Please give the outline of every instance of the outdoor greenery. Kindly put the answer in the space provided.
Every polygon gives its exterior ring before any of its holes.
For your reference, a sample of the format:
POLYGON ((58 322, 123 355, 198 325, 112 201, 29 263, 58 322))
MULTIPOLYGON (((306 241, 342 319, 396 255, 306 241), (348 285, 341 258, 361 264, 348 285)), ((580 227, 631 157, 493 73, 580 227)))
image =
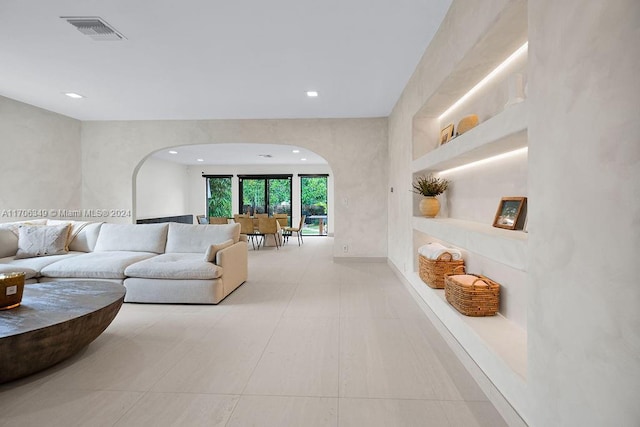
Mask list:
POLYGON ((208 184, 208 197, 207 201, 208 211, 208 217, 232 217, 232 201, 231 199, 232 195, 231 178, 207 178, 208 184))
MULTIPOLYGON (((327 177, 309 177, 301 177, 301 201, 302 215, 310 216, 327 215, 327 177)), ((232 207, 232 201, 231 178, 207 178, 209 194, 207 201, 208 209, 208 216, 220 216, 229 217, 233 216, 232 207)), ((285 213, 291 216, 291 179, 267 178, 269 191, 269 205, 267 209, 269 214, 285 213)), ((241 209, 243 213, 265 213, 265 179, 243 178, 242 183, 242 204, 241 209)), ((318 225, 319 219, 307 218, 305 228, 306 234, 319 234, 318 225)), ((328 224, 324 218, 324 227, 328 224)))
POLYGON ((427 176, 417 176, 412 185, 413 187, 412 192, 422 195, 426 197, 431 197, 439 195, 443 193, 448 188, 449 182, 448 180, 434 177, 431 173, 427 176))
POLYGON ((301 201, 303 214, 308 215, 325 215, 327 212, 327 177, 303 177, 301 180, 301 201))
POLYGON ((265 181, 261 179, 242 179, 242 201, 243 199, 242 213, 246 213, 248 208, 250 214, 259 213, 264 213, 265 197, 265 181))

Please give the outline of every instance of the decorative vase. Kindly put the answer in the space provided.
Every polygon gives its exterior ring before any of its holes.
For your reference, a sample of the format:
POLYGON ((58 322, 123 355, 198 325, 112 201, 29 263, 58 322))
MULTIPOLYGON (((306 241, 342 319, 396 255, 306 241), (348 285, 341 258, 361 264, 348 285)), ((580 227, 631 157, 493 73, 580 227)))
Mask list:
POLYGON ((440 204, 437 198, 433 196, 429 197, 424 197, 421 201, 419 207, 421 213, 426 217, 432 218, 436 216, 440 209, 440 204))

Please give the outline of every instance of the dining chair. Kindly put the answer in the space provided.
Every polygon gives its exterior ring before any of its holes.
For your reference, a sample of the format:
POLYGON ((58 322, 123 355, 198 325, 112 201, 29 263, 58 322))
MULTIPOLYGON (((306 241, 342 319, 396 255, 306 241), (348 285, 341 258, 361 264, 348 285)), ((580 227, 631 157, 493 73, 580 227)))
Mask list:
POLYGON ((258 220, 258 231, 263 237, 263 247, 266 243, 266 235, 273 235, 275 243, 277 249, 279 249, 280 240, 279 229, 280 228, 276 218, 260 217, 258 220))
POLYGON ((250 216, 246 214, 234 214, 233 217, 234 222, 239 223, 238 218, 247 218, 250 216))
POLYGON ((200 224, 207 224, 208 222, 206 216, 207 215, 198 215, 196 216, 197 220, 197 223, 200 224))
POLYGON ((286 214, 275 214, 273 215, 276 219, 282 228, 284 229, 284 228, 289 226, 288 221, 288 214, 284 213, 286 214))
POLYGON ((298 243, 300 247, 301 242, 304 243, 303 240, 301 232, 304 226, 305 218, 306 220, 306 215, 302 215, 298 227, 285 227, 283 230, 290 235, 291 235, 291 233, 295 232, 297 233, 298 243))
POLYGON ((228 222, 228 218, 224 217, 210 217, 209 220, 209 224, 227 224, 228 222))
MULTIPOLYGON (((259 236, 261 236, 261 234, 255 230, 252 218, 240 216, 234 220, 240 224, 241 229, 240 234, 244 234, 251 241, 254 251, 256 248, 254 240, 259 236)), ((258 250, 260 245, 260 242, 258 242, 258 250)))

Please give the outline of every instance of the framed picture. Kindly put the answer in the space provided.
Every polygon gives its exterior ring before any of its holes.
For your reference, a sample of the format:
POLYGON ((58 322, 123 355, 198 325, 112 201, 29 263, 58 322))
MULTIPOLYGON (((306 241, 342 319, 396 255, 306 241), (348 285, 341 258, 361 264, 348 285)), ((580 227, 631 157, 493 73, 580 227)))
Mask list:
POLYGON ((501 199, 495 216, 493 226, 495 227, 513 230, 522 230, 523 228, 526 216, 526 209, 527 197, 505 197, 501 199))
POLYGON ((451 140, 454 134, 454 124, 452 123, 447 126, 441 130, 440 139, 440 145, 441 145, 445 144, 451 140))

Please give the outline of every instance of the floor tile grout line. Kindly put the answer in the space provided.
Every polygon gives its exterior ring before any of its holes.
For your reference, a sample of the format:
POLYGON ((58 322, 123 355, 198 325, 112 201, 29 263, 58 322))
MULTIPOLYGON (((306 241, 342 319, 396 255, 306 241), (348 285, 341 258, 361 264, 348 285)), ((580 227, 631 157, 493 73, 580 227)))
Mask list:
MULTIPOLYGON (((278 318, 277 322, 274 328, 256 362, 247 378, 247 380, 240 393, 241 397, 243 395, 256 370, 259 365, 277 330, 284 318, 284 312, 286 309, 282 311, 282 312, 278 318)), ((287 307, 290 301, 293 296, 293 292, 287 303, 287 307)))
POLYGON ((128 414, 133 411, 140 402, 146 397, 149 392, 149 390, 148 390, 144 392, 139 392, 137 393, 141 393, 133 404, 117 418, 112 425, 112 427, 114 427, 128 414))

